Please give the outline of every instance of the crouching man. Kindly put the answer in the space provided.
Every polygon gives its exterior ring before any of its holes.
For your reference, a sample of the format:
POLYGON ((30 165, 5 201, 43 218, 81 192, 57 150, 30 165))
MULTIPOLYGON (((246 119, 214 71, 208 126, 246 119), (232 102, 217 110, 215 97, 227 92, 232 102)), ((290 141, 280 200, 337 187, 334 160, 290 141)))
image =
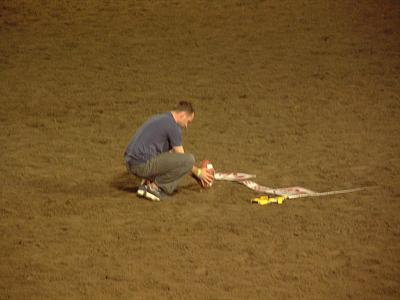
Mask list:
POLYGON ((207 185, 213 181, 213 174, 205 168, 202 169, 195 166, 195 160, 193 155, 185 153, 182 143, 182 128, 187 128, 194 118, 194 110, 192 104, 186 101, 180 101, 172 111, 153 116, 139 128, 129 143, 124 156, 127 168, 129 172, 143 179, 137 191, 138 195, 156 201, 160 201, 166 194, 171 195, 175 190, 181 178, 187 174, 191 173, 200 180, 203 185, 207 185))

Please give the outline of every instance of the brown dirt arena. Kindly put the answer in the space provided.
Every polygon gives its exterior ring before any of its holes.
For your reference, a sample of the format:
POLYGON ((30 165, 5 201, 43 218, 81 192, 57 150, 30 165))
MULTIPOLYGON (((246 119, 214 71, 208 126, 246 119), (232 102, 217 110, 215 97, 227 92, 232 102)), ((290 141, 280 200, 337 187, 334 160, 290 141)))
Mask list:
POLYGON ((0 122, 1 126, 0 201, 0 299, 400 299, 400 291, 400 1, 335 1, 199 1, 20 1, 2 0, 0 4, 0 122), (138 180, 127 175, 122 158, 125 147, 138 126, 154 113, 167 111, 180 99, 192 100, 196 108, 196 119, 184 134, 184 148, 199 160, 206 158, 212 160, 217 171, 237 171, 257 174, 257 183, 273 187, 301 186, 318 191, 377 185, 374 189, 352 194, 287 201, 284 205, 256 206, 249 202, 256 194, 242 185, 219 181, 208 191, 201 190, 191 178, 186 178, 175 197, 163 203, 153 203, 136 197, 134 190, 138 180))

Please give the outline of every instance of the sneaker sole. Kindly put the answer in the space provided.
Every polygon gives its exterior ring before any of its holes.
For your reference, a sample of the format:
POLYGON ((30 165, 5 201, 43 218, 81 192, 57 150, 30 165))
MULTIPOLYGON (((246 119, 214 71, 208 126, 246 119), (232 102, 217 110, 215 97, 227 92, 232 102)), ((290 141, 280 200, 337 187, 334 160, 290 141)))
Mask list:
POLYGON ((141 196, 153 201, 161 201, 159 200, 161 199, 156 196, 150 193, 148 193, 144 190, 140 189, 137 191, 137 195, 141 196))
POLYGON ((146 192, 144 193, 144 197, 150 200, 159 202, 160 200, 161 199, 156 196, 150 193, 146 192))
POLYGON ((144 197, 146 192, 144 190, 140 189, 137 191, 137 193, 138 195, 144 197))

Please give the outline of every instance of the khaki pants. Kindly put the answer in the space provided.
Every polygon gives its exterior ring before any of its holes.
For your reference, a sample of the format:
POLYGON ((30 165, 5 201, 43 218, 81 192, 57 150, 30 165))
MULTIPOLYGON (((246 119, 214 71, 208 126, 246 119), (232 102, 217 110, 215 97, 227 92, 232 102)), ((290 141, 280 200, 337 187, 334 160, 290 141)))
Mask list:
POLYGON ((168 194, 172 194, 175 190, 181 178, 190 172, 195 162, 194 156, 190 154, 173 153, 165 152, 140 165, 134 165, 127 163, 127 168, 129 172, 141 178, 148 179, 154 181, 162 190, 168 194))

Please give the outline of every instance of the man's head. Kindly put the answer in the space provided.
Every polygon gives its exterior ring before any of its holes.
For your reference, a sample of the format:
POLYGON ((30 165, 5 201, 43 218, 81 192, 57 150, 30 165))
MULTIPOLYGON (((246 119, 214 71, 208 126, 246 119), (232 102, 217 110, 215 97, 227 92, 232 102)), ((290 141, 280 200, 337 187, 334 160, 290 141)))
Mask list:
POLYGON ((174 108, 172 112, 172 113, 177 124, 183 128, 187 128, 188 124, 192 122, 194 118, 194 109, 191 103, 186 101, 180 101, 174 108))

